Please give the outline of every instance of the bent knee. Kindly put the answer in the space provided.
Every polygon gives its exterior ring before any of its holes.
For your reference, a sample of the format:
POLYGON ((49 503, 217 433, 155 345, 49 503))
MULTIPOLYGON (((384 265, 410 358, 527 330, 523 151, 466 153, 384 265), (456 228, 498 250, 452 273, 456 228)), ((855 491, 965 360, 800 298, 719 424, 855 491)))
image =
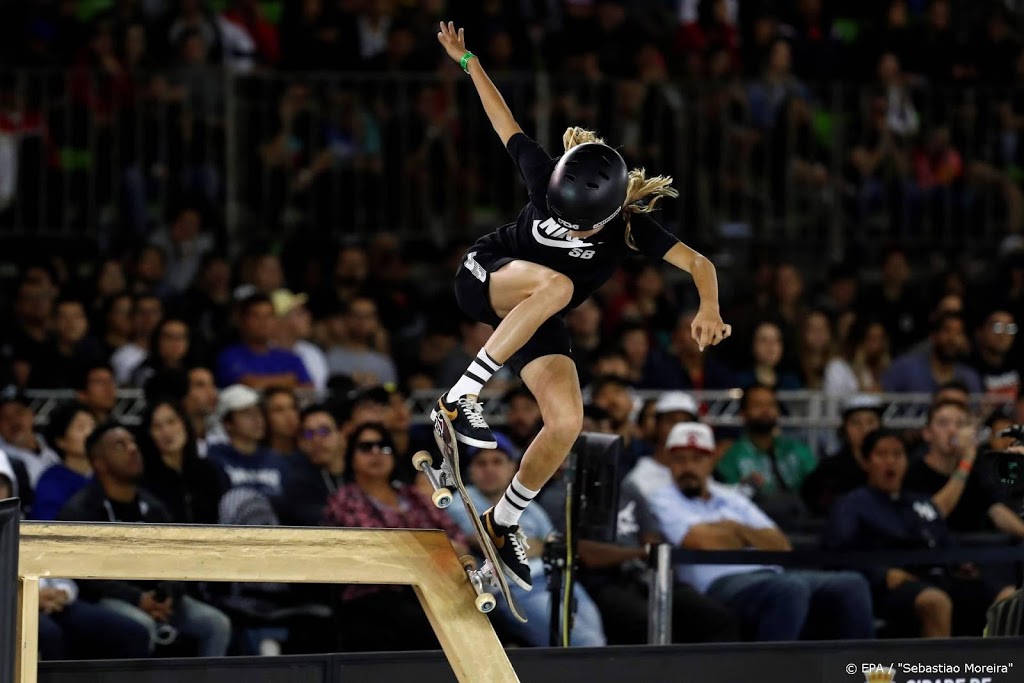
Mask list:
POLYGON ((915 610, 920 617, 950 614, 953 608, 953 604, 949 595, 944 591, 938 588, 930 587, 918 594, 914 601, 915 610))
POLYGON ((574 291, 574 285, 571 279, 563 274, 552 271, 544 275, 538 285, 536 292, 542 296, 548 301, 550 301, 555 311, 560 310, 568 306, 572 298, 574 291))
POLYGON ((582 406, 568 405, 559 407, 551 416, 544 415, 544 426, 552 431, 559 439, 569 442, 574 442, 581 432, 583 427, 583 413, 582 406))

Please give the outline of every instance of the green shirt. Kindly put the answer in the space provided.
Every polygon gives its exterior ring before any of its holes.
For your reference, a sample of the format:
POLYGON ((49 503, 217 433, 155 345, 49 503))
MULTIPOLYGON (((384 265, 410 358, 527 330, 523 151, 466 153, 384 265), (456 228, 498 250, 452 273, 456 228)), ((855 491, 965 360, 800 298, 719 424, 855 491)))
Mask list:
POLYGON ((817 467, 817 459, 807 445, 787 437, 776 437, 773 441, 774 460, 777 465, 773 468, 771 455, 758 449, 748 437, 744 436, 733 444, 724 454, 718 465, 718 472, 725 483, 736 484, 746 480, 752 473, 759 473, 763 478, 764 483, 758 490, 764 493, 775 493, 781 490, 798 491, 805 477, 817 467), (776 476, 777 470, 784 481, 780 484, 776 476))

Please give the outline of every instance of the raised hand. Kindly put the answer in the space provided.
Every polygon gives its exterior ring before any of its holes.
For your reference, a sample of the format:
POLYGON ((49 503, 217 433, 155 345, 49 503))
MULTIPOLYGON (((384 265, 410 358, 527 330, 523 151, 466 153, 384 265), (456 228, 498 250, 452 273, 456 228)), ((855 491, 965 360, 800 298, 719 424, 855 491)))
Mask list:
POLYGON ((464 29, 460 28, 456 30, 453 22, 446 23, 442 21, 440 24, 440 30, 437 35, 439 41, 446 51, 449 56, 456 62, 460 62, 463 56, 467 51, 464 38, 464 29))
POLYGON ((691 324, 691 336, 697 343, 701 352, 709 345, 716 345, 731 335, 732 330, 731 325, 725 324, 717 311, 701 308, 695 316, 691 324))

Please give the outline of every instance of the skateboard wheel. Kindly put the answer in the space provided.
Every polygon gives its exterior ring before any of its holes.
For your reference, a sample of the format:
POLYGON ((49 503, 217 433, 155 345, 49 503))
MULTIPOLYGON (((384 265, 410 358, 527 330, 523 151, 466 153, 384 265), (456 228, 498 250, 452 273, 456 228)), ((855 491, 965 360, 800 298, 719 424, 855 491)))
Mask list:
POLYGON ((422 471, 427 466, 432 466, 433 462, 432 456, 427 451, 418 451, 413 457, 412 461, 415 469, 422 471))
POLYGON ((464 555, 459 558, 463 568, 469 571, 477 569, 477 563, 475 558, 470 555, 464 555))
POLYGON ((431 498, 434 505, 438 508, 446 508, 451 504, 453 497, 450 491, 446 488, 440 488, 433 492, 431 498))
POLYGON ((475 600, 475 604, 478 610, 483 613, 488 613, 494 609, 496 605, 495 597, 485 592, 484 594, 478 595, 475 600))

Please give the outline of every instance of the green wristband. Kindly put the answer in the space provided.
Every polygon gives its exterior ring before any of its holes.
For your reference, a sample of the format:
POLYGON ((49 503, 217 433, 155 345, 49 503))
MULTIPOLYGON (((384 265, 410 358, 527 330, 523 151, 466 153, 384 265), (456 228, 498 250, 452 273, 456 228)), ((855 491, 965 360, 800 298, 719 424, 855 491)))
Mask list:
POLYGON ((468 73, 468 66, 469 60, 476 56, 471 52, 467 51, 462 57, 460 61, 460 65, 465 72, 468 73))

